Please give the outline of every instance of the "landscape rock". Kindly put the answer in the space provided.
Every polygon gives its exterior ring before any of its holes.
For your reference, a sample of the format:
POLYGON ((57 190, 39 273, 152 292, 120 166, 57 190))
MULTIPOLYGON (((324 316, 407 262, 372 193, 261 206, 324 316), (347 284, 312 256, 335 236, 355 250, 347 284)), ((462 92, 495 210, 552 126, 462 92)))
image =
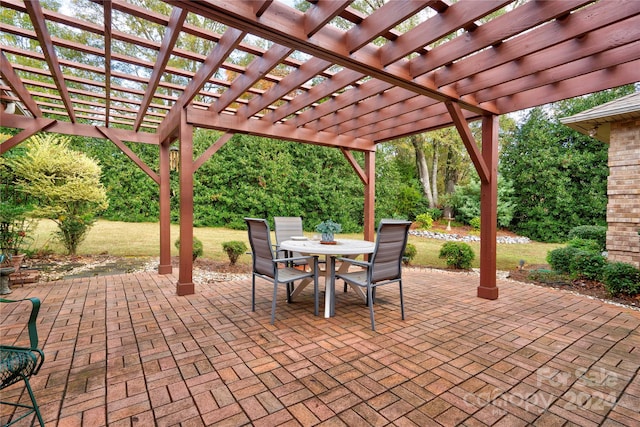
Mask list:
MULTIPOLYGON (((473 235, 450 234, 426 230, 410 230, 410 234, 415 236, 428 238, 447 241, 476 242, 480 242, 480 237, 473 235)), ((498 236, 496 240, 500 244, 526 244, 531 242, 530 238, 518 236, 514 237, 510 236, 498 236)))

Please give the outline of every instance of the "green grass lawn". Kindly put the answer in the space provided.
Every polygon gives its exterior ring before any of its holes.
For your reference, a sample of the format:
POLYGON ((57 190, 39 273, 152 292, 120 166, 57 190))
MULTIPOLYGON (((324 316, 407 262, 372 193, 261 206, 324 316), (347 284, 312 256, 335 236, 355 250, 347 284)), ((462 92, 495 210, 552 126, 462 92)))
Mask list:
MULTIPOLYGON (((84 242, 79 246, 78 254, 85 255, 107 254, 117 256, 159 256, 159 223, 131 223, 99 220, 90 230, 84 242)), ((497 269, 502 270, 510 270, 515 268, 522 259, 528 264, 545 264, 547 252, 563 245, 532 242, 528 244, 498 244, 497 257, 497 269)), ((247 232, 243 230, 235 230, 223 228, 194 228, 194 235, 204 243, 204 257, 220 261, 229 260, 222 248, 222 243, 234 240, 243 241, 249 246, 247 232)), ((411 236, 408 241, 417 247, 417 255, 411 265, 440 268, 446 268, 445 261, 438 258, 439 251, 444 241, 411 236)), ((43 250, 51 250, 57 254, 63 254, 65 249, 50 236, 57 228, 51 220, 40 220, 34 232, 35 239, 29 249, 35 252, 43 250)), ((178 251, 172 243, 178 238, 179 225, 171 225, 172 255, 178 255, 178 251)), ((472 267, 479 267, 479 243, 469 243, 476 255, 472 267)), ((363 234, 339 234, 338 238, 363 239, 363 234)), ((250 255, 242 255, 238 261, 239 264, 250 264, 251 260, 250 255)), ((314 233, 306 233, 310 238, 314 233)), ((271 235, 274 243, 276 237, 271 235)))

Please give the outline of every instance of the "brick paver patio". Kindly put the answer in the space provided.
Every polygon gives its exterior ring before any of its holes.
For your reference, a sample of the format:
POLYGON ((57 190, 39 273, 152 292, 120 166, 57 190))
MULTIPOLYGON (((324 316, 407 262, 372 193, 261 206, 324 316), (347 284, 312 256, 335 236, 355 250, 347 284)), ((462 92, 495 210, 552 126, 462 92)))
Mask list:
MULTIPOLYGON (((175 277, 143 273, 49 282, 14 288, 12 299, 38 295, 43 302, 38 327, 46 358, 45 365, 32 382, 47 426, 256 425, 329 425, 333 426, 520 425, 640 425, 640 312, 564 292, 500 279, 500 298, 493 302, 476 297, 477 275, 424 270, 405 272, 406 321, 401 321, 396 287, 379 288, 376 309, 377 332, 371 332, 367 308, 351 293, 338 292, 336 318, 313 317, 311 290, 305 291, 294 304, 285 304, 283 287, 274 326, 269 324, 271 287, 265 282, 259 281, 256 313, 250 311, 250 279, 196 285, 196 296, 175 296, 175 277)), ((4 306, 0 315, 2 342, 26 339, 26 331, 8 326, 19 320, 16 312, 4 306)), ((4 399, 28 399, 21 386, 14 386, 2 392, 4 399)), ((8 421, 10 408, 2 407, 1 423, 8 421)))

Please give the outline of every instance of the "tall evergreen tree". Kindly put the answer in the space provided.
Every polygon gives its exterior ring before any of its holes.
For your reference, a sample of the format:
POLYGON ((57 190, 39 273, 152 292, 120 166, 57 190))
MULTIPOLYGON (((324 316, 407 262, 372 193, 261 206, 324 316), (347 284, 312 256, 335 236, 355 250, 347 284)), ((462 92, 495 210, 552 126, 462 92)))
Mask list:
POLYGON ((578 225, 606 225, 607 185, 608 170, 607 163, 608 145, 588 136, 576 132, 561 123, 558 118, 569 116, 633 92, 633 85, 623 87, 586 96, 567 100, 549 106, 535 108, 528 112, 526 118, 516 131, 512 140, 504 144, 500 161, 500 171, 514 185, 516 204, 513 222, 514 230, 535 240, 551 242, 565 239, 569 230, 578 225))

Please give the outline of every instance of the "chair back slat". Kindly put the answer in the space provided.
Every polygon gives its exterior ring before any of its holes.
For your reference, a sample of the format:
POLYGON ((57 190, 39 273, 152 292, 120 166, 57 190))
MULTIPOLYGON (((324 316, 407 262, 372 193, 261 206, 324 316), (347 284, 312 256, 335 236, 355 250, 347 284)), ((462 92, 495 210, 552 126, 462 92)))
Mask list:
POLYGON ((275 275, 275 270, 276 266, 273 262, 273 255, 270 236, 270 232, 268 224, 264 219, 250 218, 246 218, 249 240, 253 256, 253 268, 255 272, 273 278, 275 275))
MULTIPOLYGON (((274 217, 276 244, 279 246, 282 242, 290 239, 295 236, 303 236, 303 225, 301 217, 274 217)), ((291 252, 290 256, 295 257, 299 257, 303 255, 298 252, 291 252)), ((306 264, 306 261, 301 261, 295 264, 306 264)))
POLYGON ((372 269, 371 276, 374 283, 379 281, 395 279, 401 277, 401 263, 408 237, 408 233, 411 223, 407 221, 382 220, 378 228, 376 244, 372 258, 372 269))
POLYGON ((290 240, 294 236, 303 236, 303 226, 301 217, 274 217, 275 231, 276 241, 277 245, 286 240, 290 240))

